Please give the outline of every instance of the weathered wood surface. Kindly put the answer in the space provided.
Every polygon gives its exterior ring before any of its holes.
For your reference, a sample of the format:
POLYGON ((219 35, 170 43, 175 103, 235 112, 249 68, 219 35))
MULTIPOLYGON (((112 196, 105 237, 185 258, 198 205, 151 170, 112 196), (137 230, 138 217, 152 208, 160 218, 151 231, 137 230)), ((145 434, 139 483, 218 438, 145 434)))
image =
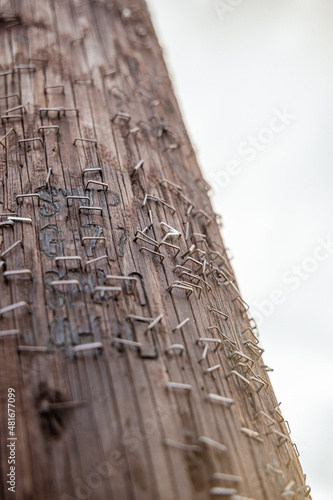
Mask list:
POLYGON ((1 498, 25 500, 106 499, 166 500, 207 499, 222 489, 216 498, 303 499, 308 493, 297 456, 273 392, 256 340, 255 329, 240 295, 197 162, 183 123, 159 47, 143 0, 133 2, 77 0, 16 0, 0 3, 0 95, 1 135, 0 154, 1 182, 1 311, 0 344, 1 366, 1 498), (17 400, 16 494, 7 491, 7 387, 15 388, 17 400), (7 311, 5 307, 23 301, 29 306, 7 311), (167 289, 176 281, 189 283, 171 291, 167 289), (209 393, 233 400, 210 401, 209 393), (102 343, 81 352, 76 349, 94 342, 102 343), (8 221, 8 213, 29 219, 8 221), (5 273, 28 269, 32 275, 5 273), (106 276, 129 276, 137 280, 122 280, 106 276), (166 385, 172 382, 188 385, 182 388, 166 385), (198 341, 202 338, 217 339, 217 343, 198 341), (35 197, 15 198, 22 194, 39 194, 35 197), (121 344, 119 338, 139 344, 121 344), (18 142, 33 137, 41 140, 18 142), (145 317, 140 322, 130 315, 145 317), (56 284, 63 279, 73 283, 56 284), (65 256, 79 259, 60 260, 65 256), (231 478, 216 473, 238 476, 231 478))

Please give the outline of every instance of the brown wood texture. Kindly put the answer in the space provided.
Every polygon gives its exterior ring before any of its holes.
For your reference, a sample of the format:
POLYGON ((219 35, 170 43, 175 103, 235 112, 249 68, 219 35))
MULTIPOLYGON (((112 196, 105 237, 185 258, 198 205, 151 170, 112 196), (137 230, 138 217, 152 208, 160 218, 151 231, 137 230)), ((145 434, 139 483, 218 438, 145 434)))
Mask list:
POLYGON ((196 158, 183 123, 162 56, 144 1, 40 0, 12 1, 0 3, 0 108, 1 122, 0 165, 1 302, 0 309, 1 402, 0 407, 2 479, 0 493, 2 499, 37 500, 93 499, 100 500, 181 500, 216 498, 268 500, 310 497, 298 458, 272 388, 257 340, 256 328, 239 291, 219 229, 219 218, 214 214, 196 158), (7 393, 9 386, 16 391, 16 493, 8 492, 7 393))

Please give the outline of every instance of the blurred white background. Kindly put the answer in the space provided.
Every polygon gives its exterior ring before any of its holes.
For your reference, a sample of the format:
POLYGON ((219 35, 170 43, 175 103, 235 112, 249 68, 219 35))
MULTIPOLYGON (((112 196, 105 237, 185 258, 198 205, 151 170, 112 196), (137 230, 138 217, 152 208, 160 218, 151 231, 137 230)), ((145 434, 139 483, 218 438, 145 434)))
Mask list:
POLYGON ((333 294, 333 249, 328 242, 333 240, 332 214, 333 204, 332 182, 333 78, 332 52, 333 46, 333 1, 327 0, 147 0, 191 138, 198 150, 199 161, 205 177, 214 189, 212 200, 216 211, 222 214, 224 222, 223 237, 234 256, 233 264, 244 297, 258 321, 265 363, 274 368, 271 378, 285 418, 290 422, 293 440, 298 445, 302 465, 315 500, 332 500, 333 482, 333 411, 331 358, 333 344, 331 311, 333 294), (282 114, 282 119, 272 120, 282 114))

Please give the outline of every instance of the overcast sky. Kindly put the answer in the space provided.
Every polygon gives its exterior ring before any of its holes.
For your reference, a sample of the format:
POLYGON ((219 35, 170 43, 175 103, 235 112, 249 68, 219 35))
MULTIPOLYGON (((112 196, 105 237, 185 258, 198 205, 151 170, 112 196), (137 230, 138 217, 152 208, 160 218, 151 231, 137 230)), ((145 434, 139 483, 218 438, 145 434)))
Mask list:
POLYGON ((333 344, 331 311, 333 295, 333 205, 333 140, 333 103, 332 99, 333 79, 333 1, 327 0, 147 0, 161 44, 165 50, 167 62, 189 132, 196 147, 203 174, 213 187, 212 200, 216 211, 223 215, 224 225, 222 234, 234 257, 233 264, 244 297, 258 321, 265 362, 274 368, 271 378, 285 418, 291 424, 292 436, 300 451, 302 465, 315 500, 332 500, 333 482, 333 435, 332 360, 333 344))

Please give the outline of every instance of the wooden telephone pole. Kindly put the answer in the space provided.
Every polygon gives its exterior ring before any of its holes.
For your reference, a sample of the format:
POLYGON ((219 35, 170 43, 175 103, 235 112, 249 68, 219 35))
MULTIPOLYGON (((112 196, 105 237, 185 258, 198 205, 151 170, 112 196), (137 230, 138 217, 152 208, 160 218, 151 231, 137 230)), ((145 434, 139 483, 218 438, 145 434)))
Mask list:
POLYGON ((299 461, 268 377, 254 323, 241 296, 219 230, 220 219, 214 212, 179 110, 144 0, 113 1, 73 0, 2 0, 0 4, 0 111, 1 119, 0 166, 1 302, 0 306, 1 406, 1 498, 24 500, 186 500, 215 498, 269 500, 310 498, 299 461))

